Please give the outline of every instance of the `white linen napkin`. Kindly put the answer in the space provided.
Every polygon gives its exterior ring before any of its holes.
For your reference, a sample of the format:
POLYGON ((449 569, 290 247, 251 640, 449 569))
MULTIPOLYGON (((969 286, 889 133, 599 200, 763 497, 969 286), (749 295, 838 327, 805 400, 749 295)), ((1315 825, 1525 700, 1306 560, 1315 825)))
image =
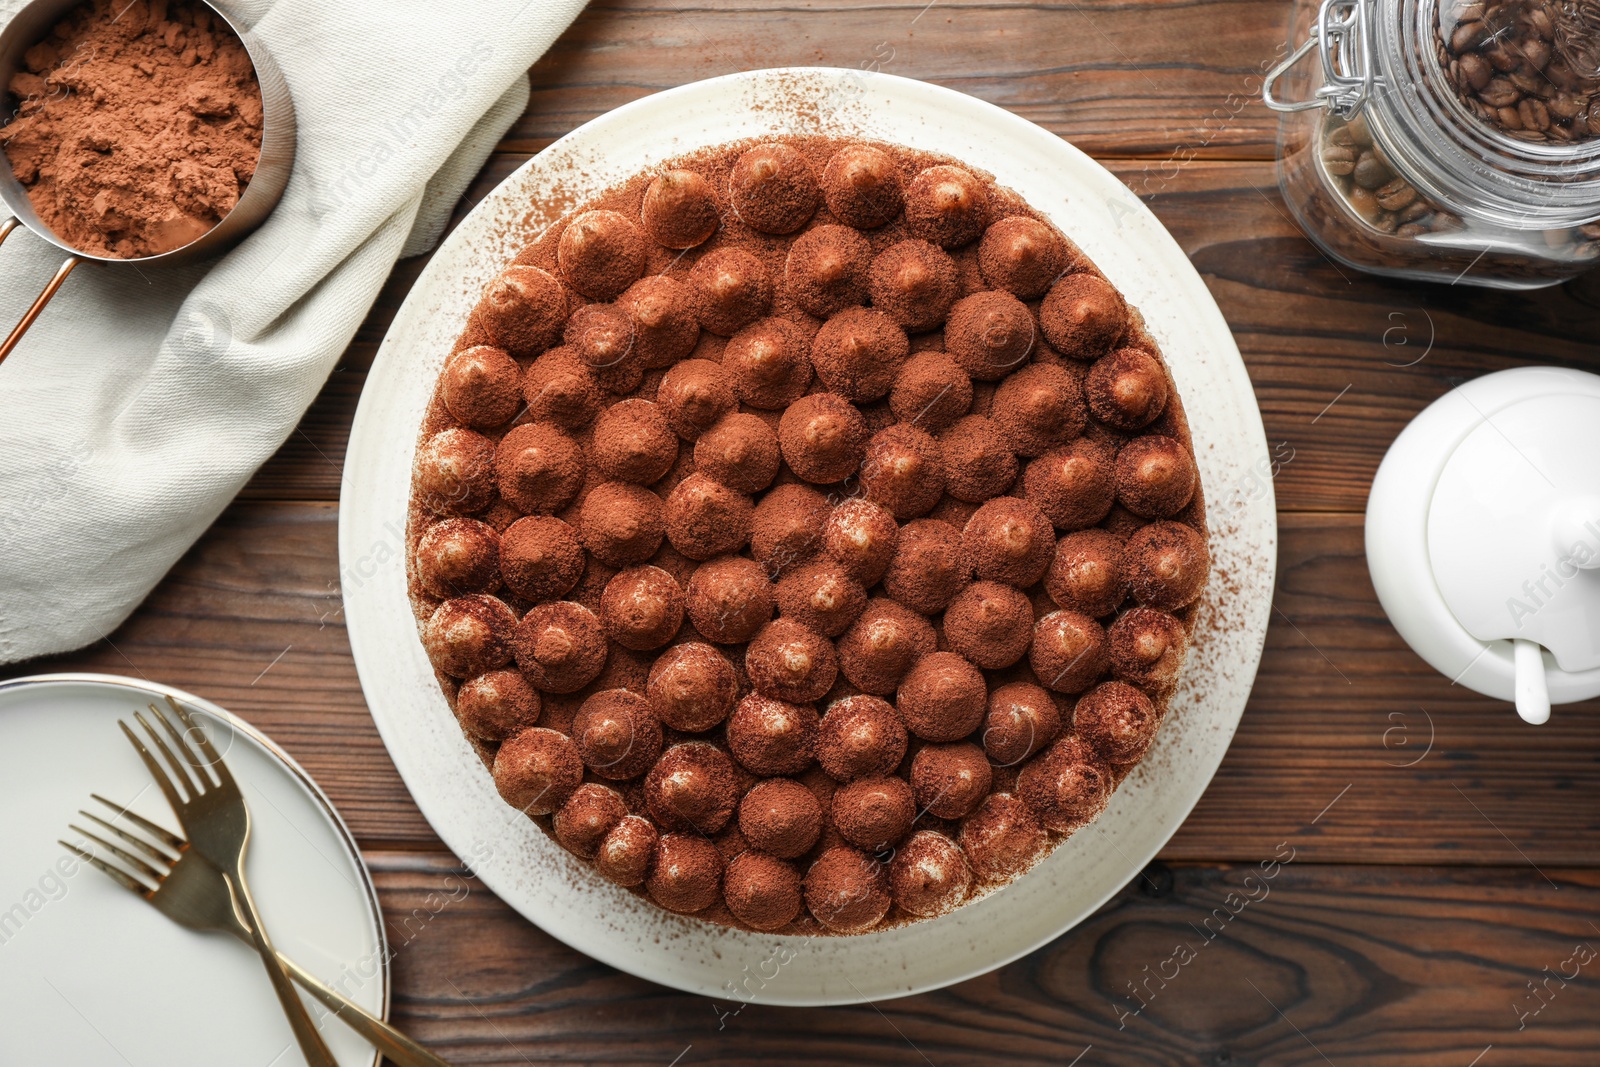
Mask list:
MULTIPOLYGON (((423 252, 438 238, 457 199, 529 99, 526 71, 576 16, 583 0, 240 0, 222 5, 257 33, 281 66, 295 102, 299 126, 297 159, 284 198, 262 228, 219 261, 181 268, 81 265, 0 371, 0 664, 71 649, 99 640, 121 623, 293 430, 352 338, 398 257, 423 252)), ((0 249, 0 335, 9 330, 60 262, 60 253, 20 229, 0 249)), ((15 14, 20 0, 0 0, 0 24, 15 14)))

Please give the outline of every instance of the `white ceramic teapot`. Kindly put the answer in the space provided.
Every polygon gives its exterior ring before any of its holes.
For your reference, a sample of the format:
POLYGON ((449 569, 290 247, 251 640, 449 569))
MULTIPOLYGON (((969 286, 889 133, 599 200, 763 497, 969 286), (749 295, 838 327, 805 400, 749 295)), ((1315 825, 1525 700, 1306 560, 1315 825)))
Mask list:
POLYGON ((1375 475, 1365 519, 1368 566, 1381 604, 1400 634, 1427 662, 1453 681, 1490 696, 1515 701, 1519 715, 1531 724, 1548 721, 1551 705, 1600 696, 1600 375, 1549 367, 1525 367, 1490 374, 1456 388, 1425 409, 1396 439, 1375 475))

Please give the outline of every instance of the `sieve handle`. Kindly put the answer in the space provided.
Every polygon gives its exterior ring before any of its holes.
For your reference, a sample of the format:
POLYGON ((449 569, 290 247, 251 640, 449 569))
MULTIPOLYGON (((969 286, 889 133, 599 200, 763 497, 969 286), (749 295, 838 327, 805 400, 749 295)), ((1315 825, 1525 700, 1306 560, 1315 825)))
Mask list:
MULTIPOLYGON (((0 364, 6 359, 59 289, 73 269, 81 260, 76 256, 70 256, 65 260, 16 326, 0 345, 0 364)), ((0 225, 0 243, 17 226, 17 220, 12 219, 0 225)))

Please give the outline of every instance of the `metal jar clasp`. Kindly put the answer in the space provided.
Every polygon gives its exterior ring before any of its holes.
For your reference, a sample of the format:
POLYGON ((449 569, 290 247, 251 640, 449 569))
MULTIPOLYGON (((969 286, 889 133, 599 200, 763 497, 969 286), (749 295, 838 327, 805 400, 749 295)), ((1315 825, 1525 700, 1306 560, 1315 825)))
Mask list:
POLYGON ((1262 93, 1264 103, 1277 112, 1294 112, 1323 107, 1346 120, 1359 114, 1375 85, 1382 82, 1372 72, 1371 19, 1372 0, 1323 0, 1309 36, 1289 57, 1277 65, 1264 79, 1262 93), (1276 82, 1314 47, 1319 47, 1324 76, 1312 99, 1296 101, 1280 100, 1273 94, 1276 82))

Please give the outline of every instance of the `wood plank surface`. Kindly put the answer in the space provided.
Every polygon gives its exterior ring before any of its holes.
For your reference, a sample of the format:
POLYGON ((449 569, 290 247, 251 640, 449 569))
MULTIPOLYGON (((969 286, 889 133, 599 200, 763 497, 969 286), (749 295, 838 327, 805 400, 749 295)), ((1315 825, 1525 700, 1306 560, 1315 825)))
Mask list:
MULTIPOLYGON (((1305 861, 1303 833, 1291 833, 1242 866, 1155 864, 1073 932, 1001 969, 948 990, 876 1004, 797 1010, 675 992, 611 971, 528 924, 443 857, 388 854, 370 856, 394 942, 395 1021, 455 1063, 768 1064, 844 1063, 957 1065, 1001 1062, 1028 1065, 1272 1067, 1537 1067, 1589 1063, 1600 1040, 1600 928, 1600 873, 1547 868, 1548 882, 1527 868, 1329 867, 1305 861)), ((730 976, 742 974, 743 962, 729 959, 730 976)))

